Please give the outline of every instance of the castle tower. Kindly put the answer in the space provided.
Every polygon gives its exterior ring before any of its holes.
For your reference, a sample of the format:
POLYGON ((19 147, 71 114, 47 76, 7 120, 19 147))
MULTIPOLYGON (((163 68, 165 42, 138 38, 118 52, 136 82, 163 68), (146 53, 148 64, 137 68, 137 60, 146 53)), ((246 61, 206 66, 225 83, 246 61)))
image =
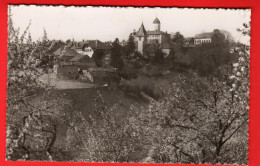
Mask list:
POLYGON ((137 40, 138 48, 137 46, 137 51, 141 53, 142 54, 143 54, 143 50, 144 46, 146 43, 147 36, 146 31, 144 27, 143 23, 142 23, 140 28, 139 29, 136 33, 137 40))
POLYGON ((154 27, 155 32, 156 31, 160 31, 160 20, 156 17, 154 21, 153 20, 154 27))

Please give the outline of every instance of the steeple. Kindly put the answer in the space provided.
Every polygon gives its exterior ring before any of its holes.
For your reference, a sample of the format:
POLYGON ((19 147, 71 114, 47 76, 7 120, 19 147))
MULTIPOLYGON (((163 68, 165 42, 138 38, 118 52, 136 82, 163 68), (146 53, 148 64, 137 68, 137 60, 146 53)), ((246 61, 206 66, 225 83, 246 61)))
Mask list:
POLYGON ((154 21, 153 20, 154 27, 155 32, 156 31, 160 31, 160 21, 157 17, 157 13, 156 16, 156 17, 154 21))
POLYGON ((139 36, 145 36, 146 35, 146 31, 144 26, 143 23, 143 21, 141 25, 141 26, 137 32, 136 35, 139 36))
POLYGON ((157 17, 156 15, 155 21, 154 19, 153 24, 160 24, 160 21, 157 17))

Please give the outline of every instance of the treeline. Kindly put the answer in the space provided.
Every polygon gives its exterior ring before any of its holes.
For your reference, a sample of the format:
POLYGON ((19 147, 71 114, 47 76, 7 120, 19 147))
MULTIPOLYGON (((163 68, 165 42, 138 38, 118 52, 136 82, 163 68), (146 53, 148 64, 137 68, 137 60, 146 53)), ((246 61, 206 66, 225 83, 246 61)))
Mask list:
MULTIPOLYGON (((145 45, 143 55, 136 51, 136 44, 132 35, 130 34, 129 38, 126 45, 121 46, 118 39, 111 43, 111 65, 121 70, 124 69, 124 66, 128 66, 134 63, 134 67, 141 68, 147 65, 157 66, 161 66, 166 69, 175 69, 179 68, 188 69, 192 69, 196 71, 203 76, 207 76, 214 72, 219 66, 227 64, 235 60, 238 57, 235 55, 230 53, 230 47, 232 43, 225 39, 224 33, 219 32, 221 31, 217 29, 213 31, 212 39, 212 43, 204 43, 200 45, 196 45, 195 47, 185 47, 183 43, 184 43, 184 37, 180 32, 176 33, 174 37, 168 43, 170 50, 168 54, 162 51, 162 45, 166 43, 159 44, 159 42, 150 43, 145 45)), ((98 64, 100 55, 94 55, 93 57, 98 64)))
POLYGON ((218 30, 214 30, 211 43, 204 43, 200 45, 196 45, 195 47, 183 47, 183 46, 179 44, 175 44, 174 47, 174 54, 176 66, 177 65, 183 64, 182 65, 190 68, 196 71, 201 75, 203 76, 207 76, 211 74, 216 71, 216 69, 222 65, 225 65, 230 63, 236 59, 238 59, 236 55, 230 53, 230 48, 231 44, 229 41, 225 40, 225 37, 223 33, 222 33, 218 30))

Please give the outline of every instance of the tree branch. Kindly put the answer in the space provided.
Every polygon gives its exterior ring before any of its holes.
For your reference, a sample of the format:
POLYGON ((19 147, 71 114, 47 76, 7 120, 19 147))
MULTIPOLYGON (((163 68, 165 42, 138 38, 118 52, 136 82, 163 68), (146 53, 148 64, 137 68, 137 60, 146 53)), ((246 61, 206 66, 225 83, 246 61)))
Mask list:
POLYGON ((223 144, 229 140, 242 126, 248 121, 248 118, 246 118, 242 123, 242 124, 237 127, 238 128, 234 130, 230 135, 230 136, 227 137, 223 142, 223 144))

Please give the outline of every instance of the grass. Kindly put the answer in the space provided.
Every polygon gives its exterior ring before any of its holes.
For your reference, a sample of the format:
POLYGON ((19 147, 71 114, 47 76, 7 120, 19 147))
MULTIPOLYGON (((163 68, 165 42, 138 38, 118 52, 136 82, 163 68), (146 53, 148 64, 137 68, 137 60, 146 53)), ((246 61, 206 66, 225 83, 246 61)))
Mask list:
MULTIPOLYGON (((140 98, 130 96, 126 94, 120 89, 114 89, 112 90, 107 87, 102 88, 98 88, 78 89, 56 90, 56 93, 64 94, 68 95, 72 99, 73 107, 71 111, 72 115, 76 111, 80 111, 86 120, 91 123, 90 118, 90 114, 92 117, 96 114, 93 109, 94 100, 97 95, 97 91, 100 92, 109 110, 109 114, 115 117, 120 120, 124 120, 127 116, 125 115, 137 116, 140 111, 142 107, 146 107, 149 105, 145 101, 140 98), (131 105, 134 105, 134 109, 129 109, 131 105), (112 108, 116 106, 116 109, 112 109, 112 108)), ((69 127, 69 123, 60 124, 57 128, 57 138, 54 145, 55 148, 64 147, 64 142, 66 145, 67 134, 69 127)), ((137 153, 140 155, 131 154, 131 161, 135 161, 137 162, 141 160, 146 157, 146 148, 140 148, 140 152, 137 153)))

